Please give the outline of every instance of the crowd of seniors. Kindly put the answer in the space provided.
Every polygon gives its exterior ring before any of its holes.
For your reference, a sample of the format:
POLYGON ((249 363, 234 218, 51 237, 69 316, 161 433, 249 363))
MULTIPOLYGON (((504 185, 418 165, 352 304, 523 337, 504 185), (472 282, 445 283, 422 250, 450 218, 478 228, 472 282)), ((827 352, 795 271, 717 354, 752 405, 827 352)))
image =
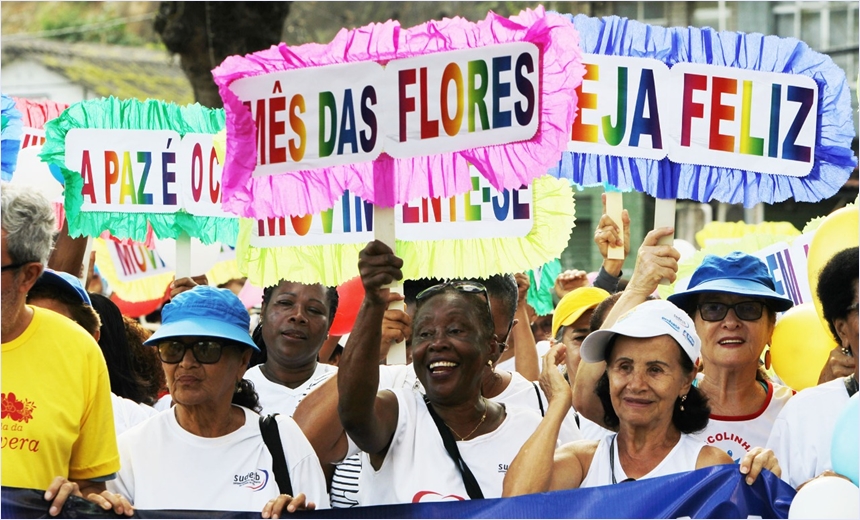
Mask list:
POLYGON ((105 295, 88 292, 77 273, 46 269, 56 230, 52 207, 42 196, 2 184, 2 287, 3 487, 42 489, 49 515, 57 516, 70 495, 81 497, 117 514, 130 515, 136 510, 257 511, 263 518, 278 518, 298 510, 503 497, 653 478, 718 465, 734 465, 749 485, 767 470, 797 489, 820 476, 834 475, 829 445, 839 412, 857 390, 858 304, 858 248, 849 248, 835 255, 821 272, 817 288, 826 321, 839 349, 821 372, 821 385, 796 392, 767 374, 760 362, 780 316, 793 302, 778 293, 765 263, 745 253, 705 257, 685 288, 664 300, 654 297, 659 281, 677 279, 679 252, 661 241, 674 230, 657 228, 644 238, 632 272, 622 281, 621 261, 607 259, 609 246, 630 247, 628 214, 619 225, 603 215, 594 238, 605 260, 593 284, 580 272, 568 271, 557 278, 555 312, 539 318, 526 303, 529 277, 518 273, 476 279, 405 281, 405 310, 388 307, 404 297, 389 288, 402 279, 403 261, 383 242, 369 242, 357 259, 364 294, 349 336, 330 335, 339 300, 336 288, 285 281, 264 289, 258 322, 254 327, 245 305, 231 290, 210 287, 203 278, 176 280, 154 334, 126 318, 105 295), (407 365, 386 365, 388 350, 397 342, 407 343, 407 365))

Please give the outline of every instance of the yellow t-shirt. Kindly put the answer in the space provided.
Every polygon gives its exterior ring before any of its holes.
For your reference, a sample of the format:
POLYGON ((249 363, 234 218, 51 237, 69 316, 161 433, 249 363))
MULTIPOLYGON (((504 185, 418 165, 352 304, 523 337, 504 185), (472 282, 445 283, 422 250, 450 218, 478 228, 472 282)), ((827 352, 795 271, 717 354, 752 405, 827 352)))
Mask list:
POLYGON ((33 321, 22 335, 10 342, 2 344, 2 438, 0 445, 2 456, 2 485, 23 488, 46 489, 55 476, 61 476, 73 479, 91 479, 106 476, 119 471, 119 461, 106 363, 99 347, 93 338, 74 322, 50 310, 32 307, 34 311, 33 321))

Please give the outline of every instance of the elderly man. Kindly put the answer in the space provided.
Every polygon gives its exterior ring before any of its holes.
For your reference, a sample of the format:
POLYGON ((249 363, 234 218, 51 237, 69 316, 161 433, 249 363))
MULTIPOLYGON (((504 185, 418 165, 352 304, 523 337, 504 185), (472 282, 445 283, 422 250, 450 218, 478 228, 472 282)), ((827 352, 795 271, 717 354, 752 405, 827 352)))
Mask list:
POLYGON ((94 338, 68 319, 52 311, 27 305, 25 298, 42 273, 51 248, 54 219, 50 203, 42 196, 3 182, 0 192, 2 198, 2 362, 2 486, 45 489, 45 499, 52 502, 48 514, 57 515, 70 494, 84 496, 105 508, 129 514, 105 490, 105 481, 114 477, 119 468, 119 459, 113 425, 109 381, 105 361, 94 338))

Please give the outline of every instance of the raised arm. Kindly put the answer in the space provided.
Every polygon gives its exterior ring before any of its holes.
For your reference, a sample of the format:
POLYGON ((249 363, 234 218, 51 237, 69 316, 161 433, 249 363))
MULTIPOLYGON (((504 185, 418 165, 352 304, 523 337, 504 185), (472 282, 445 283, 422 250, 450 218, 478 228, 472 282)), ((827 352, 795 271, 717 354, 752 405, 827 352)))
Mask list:
MULTIPOLYGON (((518 295, 517 307, 509 340, 513 345, 508 345, 508 348, 515 348, 515 370, 529 381, 534 381, 538 379, 540 371, 535 339, 530 327, 529 319, 526 304, 526 296, 530 285, 529 276, 524 273, 516 273, 515 278, 517 283, 518 295)), ((501 342, 506 338, 499 338, 501 342)))
MULTIPOLYGON (((601 328, 609 328, 623 314, 644 301, 655 291, 660 280, 664 278, 675 281, 680 255, 674 247, 667 245, 658 245, 658 240, 673 233, 673 228, 665 227, 653 230, 648 233, 639 249, 636 264, 629 283, 607 316, 601 328)), ((603 407, 594 391, 597 382, 605 371, 605 363, 580 363, 573 385, 573 407, 581 414, 590 420, 604 427, 603 407)))
POLYGON ((337 373, 322 384, 313 389, 298 405, 292 417, 299 426, 313 447, 321 464, 324 465, 339 462, 347 455, 347 440, 338 413, 338 375, 337 373))
POLYGON ((372 455, 385 453, 389 445, 397 423, 398 410, 396 398, 389 392, 381 392, 377 395, 379 380, 379 365, 383 318, 389 302, 390 292, 384 285, 402 279, 402 260, 394 255, 390 248, 381 242, 373 240, 361 251, 359 258, 359 270, 365 294, 339 365, 338 386, 338 413, 344 429, 358 447, 372 455))
MULTIPOLYGON (((622 223, 614 222, 611 217, 607 214, 606 205, 606 195, 604 192, 601 197, 603 208, 603 213, 598 223, 595 233, 594 241, 598 248, 604 260, 602 264, 602 269, 609 275, 615 278, 620 277, 625 259, 608 259, 608 251, 610 246, 620 246, 623 240, 624 258, 628 256, 630 249, 630 218, 626 209, 622 211, 622 223)), ((607 290, 611 293, 616 291, 614 290, 607 290)))
POLYGON ((563 343, 555 343, 543 358, 543 367, 540 377, 540 384, 549 401, 546 413, 536 430, 526 442, 512 462, 506 474, 503 485, 503 496, 508 497, 578 487, 582 479, 583 472, 579 461, 570 448, 556 450, 559 432, 563 421, 570 409, 571 403, 570 388, 558 369, 558 365, 564 362, 566 347, 563 343))

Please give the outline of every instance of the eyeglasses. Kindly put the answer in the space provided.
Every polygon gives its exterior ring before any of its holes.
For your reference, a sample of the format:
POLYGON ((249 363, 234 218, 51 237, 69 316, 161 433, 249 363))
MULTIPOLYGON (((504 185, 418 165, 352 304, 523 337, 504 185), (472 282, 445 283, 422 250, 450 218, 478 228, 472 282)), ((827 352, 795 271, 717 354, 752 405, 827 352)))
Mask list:
POLYGON ((418 293, 416 297, 416 305, 429 298, 443 292, 449 287, 459 292, 470 294, 483 294, 484 296, 491 319, 492 319, 492 310, 490 304, 489 295, 485 286, 476 282, 459 281, 447 282, 430 287, 418 293))
POLYGON ((728 313, 729 309, 733 309, 738 319, 745 321, 755 321, 761 318, 765 304, 758 301, 745 301, 736 303, 732 305, 715 302, 708 302, 700 304, 698 306, 702 319, 709 322, 720 321, 724 319, 728 313))
POLYGON ((846 312, 851 313, 849 312, 857 311, 860 306, 856 301, 855 303, 849 306, 846 310, 846 312))
POLYGON ((214 340, 200 340, 189 344, 175 340, 166 340, 157 344, 159 356, 162 362, 169 364, 178 364, 184 357, 187 349, 191 349, 194 357, 200 364, 212 364, 216 363, 220 360, 224 346, 226 345, 214 340))
POLYGON ((32 261, 24 261, 26 262, 21 262, 10 264, 0 267, 0 272, 5 272, 8 270, 16 270, 20 268, 29 263, 32 263, 32 261))

